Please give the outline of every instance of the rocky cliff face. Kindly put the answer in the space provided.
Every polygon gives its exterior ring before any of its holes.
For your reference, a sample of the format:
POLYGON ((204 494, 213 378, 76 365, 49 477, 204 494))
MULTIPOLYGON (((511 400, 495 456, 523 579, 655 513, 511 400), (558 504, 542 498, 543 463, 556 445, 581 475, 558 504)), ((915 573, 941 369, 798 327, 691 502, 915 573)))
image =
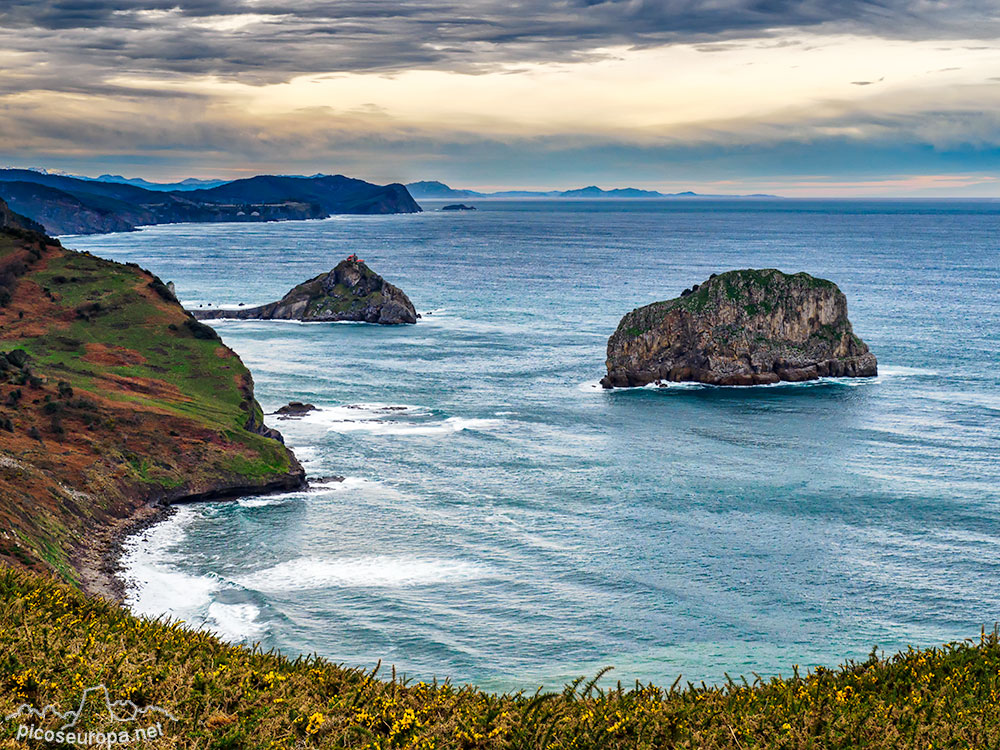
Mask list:
POLYGON ((719 385, 748 385, 807 380, 825 376, 876 376, 876 358, 854 333, 847 316, 847 299, 834 283, 802 273, 789 275, 774 269, 731 271, 714 276, 675 299, 641 307, 625 315, 607 344, 607 376, 601 380, 605 388, 639 386, 658 381, 694 381, 719 385))
POLYGON ((236 310, 198 310, 193 313, 199 319, 237 318, 242 319, 274 319, 316 321, 353 321, 383 324, 416 324, 417 314, 406 294, 373 271, 363 262, 352 257, 342 261, 332 270, 295 287, 280 300, 263 306, 236 310))
MULTIPOLYGON (((117 525, 157 504, 295 488, 304 484, 304 471, 276 433, 265 426, 250 374, 237 355, 220 341, 214 330, 188 316, 162 281, 133 264, 124 265, 62 248, 53 239, 21 229, 0 229, 0 562, 56 571, 65 578, 95 590, 101 559, 92 557, 93 544, 117 525)), ((8 220, 0 204, 0 221, 8 220)))

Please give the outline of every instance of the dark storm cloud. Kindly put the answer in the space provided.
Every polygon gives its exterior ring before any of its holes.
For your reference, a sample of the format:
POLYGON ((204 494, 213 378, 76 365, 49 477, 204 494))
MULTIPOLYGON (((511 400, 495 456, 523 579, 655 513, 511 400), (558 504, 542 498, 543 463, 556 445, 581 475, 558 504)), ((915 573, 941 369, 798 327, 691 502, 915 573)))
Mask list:
POLYGON ((711 42, 762 37, 779 28, 822 29, 913 39, 926 38, 991 39, 997 35, 997 5, 988 0, 961 0, 915 4, 907 0, 829 2, 825 0, 499 0, 393 2, 389 0, 293 0, 289 2, 262 0, 5 0, 0 6, 0 51, 19 55, 19 66, 5 87, 7 91, 28 88, 42 80, 33 65, 60 70, 69 89, 115 75, 211 74, 253 82, 285 80, 293 75, 342 71, 389 71, 427 67, 475 72, 503 63, 549 60, 572 60, 594 54, 593 50, 612 45, 648 46, 670 42, 711 42))

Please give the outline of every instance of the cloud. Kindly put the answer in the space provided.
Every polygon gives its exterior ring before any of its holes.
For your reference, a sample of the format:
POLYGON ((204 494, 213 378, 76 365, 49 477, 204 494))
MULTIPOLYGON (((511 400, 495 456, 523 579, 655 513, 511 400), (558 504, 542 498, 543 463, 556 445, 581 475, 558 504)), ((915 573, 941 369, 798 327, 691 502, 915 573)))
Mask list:
POLYGON ((993 148, 1000 140, 1000 99, 990 84, 1000 23, 994 0, 844 0, 404 0, 2 0, 0 9, 0 158, 86 171, 84 164, 178 165, 167 176, 185 177, 192 165, 216 164, 220 171, 349 171, 380 179, 424 178, 434 163, 508 176, 515 167, 529 177, 544 164, 593 183, 580 169, 635 171, 698 154, 703 164, 722 153, 735 165, 734 148, 775 160, 811 160, 806 144, 914 144, 932 149, 993 148))
POLYGON ((382 0, 5 0, 0 11, 0 49, 21 57, 21 80, 56 87, 59 81, 43 76, 45 66, 66 72, 70 88, 122 74, 211 75, 249 81, 281 81, 297 75, 338 71, 397 71, 415 68, 479 71, 522 61, 583 60, 613 46, 645 47, 673 43, 715 43, 773 36, 776 30, 807 29, 909 39, 994 39, 1000 31, 996 4, 987 0, 956 0, 946 3, 914 3, 907 0, 825 2, 821 0, 555 0, 411 0, 404 2, 382 0))

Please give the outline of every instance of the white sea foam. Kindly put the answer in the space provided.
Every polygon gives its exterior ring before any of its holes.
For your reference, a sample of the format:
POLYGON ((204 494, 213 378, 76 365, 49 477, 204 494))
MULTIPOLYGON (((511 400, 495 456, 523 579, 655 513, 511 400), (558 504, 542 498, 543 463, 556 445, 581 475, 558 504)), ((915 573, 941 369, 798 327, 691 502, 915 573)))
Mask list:
POLYGON ((325 493, 363 489, 379 488, 383 484, 375 480, 359 477, 344 477, 343 480, 331 480, 324 482, 311 482, 310 487, 317 488, 325 493))
POLYGON ((444 435, 467 430, 488 430, 502 426, 505 422, 500 419, 451 417, 444 419, 433 419, 430 410, 422 406, 376 402, 352 404, 319 408, 304 415, 296 421, 306 424, 325 427, 328 432, 345 433, 364 432, 383 435, 416 436, 444 435))
POLYGON ((180 506, 172 516, 125 541, 121 576, 126 586, 126 603, 135 614, 153 617, 167 616, 185 621, 196 627, 203 627, 216 632, 225 639, 236 641, 255 638, 262 634, 265 626, 257 620, 261 610, 251 603, 226 603, 215 600, 223 589, 233 589, 232 585, 216 576, 203 576, 181 571, 175 563, 175 550, 185 544, 187 528, 197 517, 198 510, 189 506, 180 506))
POLYGON ((301 462, 316 460, 320 455, 317 447, 305 445, 303 446, 296 445, 293 449, 296 456, 301 462))
POLYGON ((309 481, 309 486, 304 489, 266 495, 240 498, 236 502, 239 506, 247 508, 258 508, 283 504, 291 500, 298 500, 305 501, 314 496, 328 495, 335 492, 377 487, 381 487, 381 483, 375 480, 359 477, 344 477, 323 480, 309 481))
POLYGON ((211 577, 194 575, 180 571, 171 564, 171 550, 182 544, 187 534, 186 527, 195 517, 195 510, 182 505, 170 518, 126 540, 123 546, 122 571, 119 575, 126 585, 126 603, 137 614, 152 616, 166 615, 187 620, 196 610, 209 606, 213 593, 220 588, 219 582, 211 577))
POLYGON ((731 389, 742 390, 768 388, 811 388, 827 386, 831 384, 852 387, 871 385, 881 382, 881 375, 873 377, 824 377, 800 382, 784 381, 772 383, 749 385, 720 385, 688 381, 679 382, 667 381, 660 381, 647 384, 641 387, 650 390, 689 390, 712 389, 731 389))
POLYGON ((329 431, 341 433, 362 432, 384 435, 409 436, 429 436, 449 434, 469 430, 489 430, 502 426, 504 422, 498 419, 476 419, 453 417, 441 421, 421 423, 374 420, 343 421, 330 426, 329 431))
POLYGON ((263 623, 256 621, 261 611, 255 605, 248 603, 226 604, 213 600, 208 609, 208 618, 204 625, 228 641, 252 640, 263 634, 265 627, 263 623))
POLYGON ((273 496, 264 496, 262 497, 255 497, 241 498, 237 500, 237 504, 242 507, 249 508, 258 508, 270 506, 284 502, 284 498, 280 499, 273 496))
POLYGON ((307 413, 295 420, 305 424, 328 426, 344 422, 379 419, 396 416, 413 416, 430 414, 425 407, 403 404, 375 403, 360 403, 337 406, 326 406, 307 413))
POLYGON ((241 586, 261 592, 277 592, 335 587, 350 588, 388 588, 438 584, 487 578, 494 574, 489 568, 478 563, 463 560, 388 556, 371 556, 352 558, 325 559, 314 557, 304 557, 292 560, 253 573, 236 580, 241 586))
POLYGON ((900 366, 889 366, 880 364, 878 367, 879 376, 897 377, 914 376, 939 376, 938 372, 934 370, 923 368, 900 366))

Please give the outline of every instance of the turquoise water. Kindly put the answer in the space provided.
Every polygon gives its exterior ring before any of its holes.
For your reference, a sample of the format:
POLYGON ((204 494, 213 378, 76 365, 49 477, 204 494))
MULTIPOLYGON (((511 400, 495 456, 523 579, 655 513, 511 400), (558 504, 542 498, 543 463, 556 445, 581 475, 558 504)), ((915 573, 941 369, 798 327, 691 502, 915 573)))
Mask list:
POLYGON ((621 681, 722 680, 723 674, 788 673, 793 665, 833 664, 870 653, 969 637, 1000 618, 1000 293, 1000 204, 847 202, 481 202, 478 212, 344 218, 285 224, 160 226, 131 234, 65 239, 68 245, 149 268, 175 285, 187 305, 268 302, 354 251, 411 297, 424 319, 412 327, 223 321, 216 327, 252 370, 266 412, 294 399, 324 407, 302 420, 274 420, 313 477, 345 476, 302 493, 191 506, 131 542, 125 561, 132 607, 148 614, 169 613, 229 637, 370 668, 379 660, 419 679, 445 676, 495 689, 551 687, 610 664, 621 681), (879 378, 740 389, 690 386, 605 392, 599 388, 607 339, 622 314, 643 303, 671 297, 714 272, 737 267, 774 267, 832 278, 847 294, 852 322, 880 359, 879 378))

